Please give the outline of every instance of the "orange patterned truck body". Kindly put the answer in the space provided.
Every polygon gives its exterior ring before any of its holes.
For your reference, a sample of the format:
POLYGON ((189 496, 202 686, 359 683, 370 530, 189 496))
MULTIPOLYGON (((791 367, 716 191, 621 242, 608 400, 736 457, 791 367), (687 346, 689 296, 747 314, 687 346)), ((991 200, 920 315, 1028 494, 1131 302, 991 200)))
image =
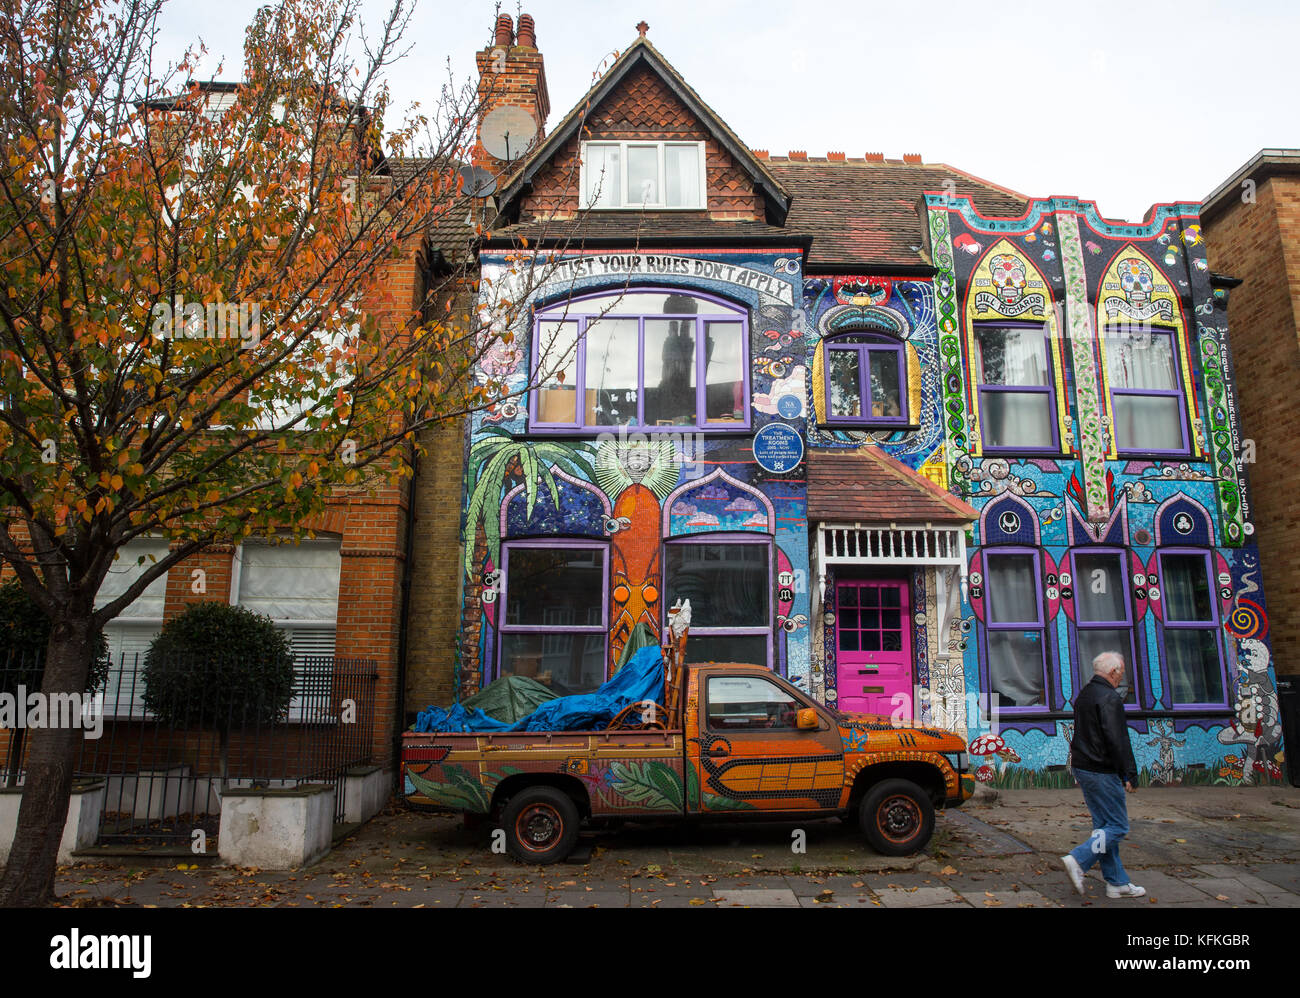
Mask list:
POLYGON ((690 667, 682 723, 671 730, 434 734, 406 733, 403 738, 402 761, 406 800, 411 803, 491 816, 501 821, 511 853, 524 860, 550 863, 571 849, 580 820, 762 817, 776 819, 856 814, 876 850, 896 855, 918 851, 931 836, 934 808, 959 806, 974 792, 962 737, 945 731, 897 724, 879 716, 842 714, 819 704, 763 667, 712 664, 690 667))

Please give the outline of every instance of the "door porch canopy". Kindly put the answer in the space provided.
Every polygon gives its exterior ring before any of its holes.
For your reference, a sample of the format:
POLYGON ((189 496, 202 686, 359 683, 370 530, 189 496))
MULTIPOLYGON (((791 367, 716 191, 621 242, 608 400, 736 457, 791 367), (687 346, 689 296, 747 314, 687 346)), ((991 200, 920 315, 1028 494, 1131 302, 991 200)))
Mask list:
POLYGON ((955 574, 965 589, 966 563, 965 530, 979 516, 976 510, 927 478, 873 447, 812 450, 808 456, 808 522, 817 526, 812 560, 818 581, 818 610, 823 602, 827 568, 833 565, 911 568, 918 566, 948 567, 950 572, 936 572, 941 588, 955 574))

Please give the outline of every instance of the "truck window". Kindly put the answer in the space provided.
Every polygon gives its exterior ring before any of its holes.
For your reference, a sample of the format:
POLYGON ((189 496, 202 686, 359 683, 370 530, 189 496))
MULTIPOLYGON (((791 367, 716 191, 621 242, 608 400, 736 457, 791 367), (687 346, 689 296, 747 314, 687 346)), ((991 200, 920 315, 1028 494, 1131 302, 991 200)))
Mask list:
POLYGON ((797 713, 804 705, 776 684, 761 677, 714 676, 707 680, 707 722, 709 727, 716 730, 797 729, 797 713))

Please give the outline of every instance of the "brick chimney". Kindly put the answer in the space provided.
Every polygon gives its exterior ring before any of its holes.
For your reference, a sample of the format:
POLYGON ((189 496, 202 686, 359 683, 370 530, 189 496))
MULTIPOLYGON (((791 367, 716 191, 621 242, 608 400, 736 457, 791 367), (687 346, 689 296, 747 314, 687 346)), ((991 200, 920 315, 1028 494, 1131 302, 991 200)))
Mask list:
POLYGON ((502 13, 496 20, 493 43, 477 53, 476 60, 480 78, 478 93, 481 109, 477 138, 472 157, 474 164, 486 167, 497 173, 507 170, 507 164, 489 153, 482 143, 482 121, 493 111, 503 106, 512 105, 526 110, 537 123, 536 141, 540 143, 545 135, 545 125, 550 109, 543 57, 537 47, 535 19, 529 14, 520 14, 517 33, 512 17, 502 13))

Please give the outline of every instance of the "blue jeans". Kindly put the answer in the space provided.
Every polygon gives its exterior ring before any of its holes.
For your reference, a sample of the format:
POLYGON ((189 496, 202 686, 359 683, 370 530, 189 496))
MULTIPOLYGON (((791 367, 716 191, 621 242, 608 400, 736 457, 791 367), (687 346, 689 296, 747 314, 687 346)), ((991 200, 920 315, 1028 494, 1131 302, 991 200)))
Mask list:
POLYGON ((1118 843, 1129 831, 1124 782, 1118 775, 1074 769, 1072 773, 1079 784, 1093 821, 1093 832, 1089 839, 1072 849, 1070 853, 1085 873, 1100 860, 1104 880, 1111 886, 1122 886, 1131 882, 1119 858, 1118 843))

